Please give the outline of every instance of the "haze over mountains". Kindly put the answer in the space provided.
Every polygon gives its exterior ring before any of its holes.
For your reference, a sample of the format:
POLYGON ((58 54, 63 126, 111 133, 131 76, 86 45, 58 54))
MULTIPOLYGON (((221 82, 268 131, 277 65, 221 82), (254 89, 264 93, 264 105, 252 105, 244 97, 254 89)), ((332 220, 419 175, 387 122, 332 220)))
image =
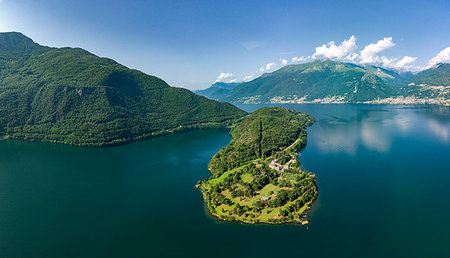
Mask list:
POLYGON ((78 145, 93 146, 118 144, 175 131, 204 126, 215 126, 243 116, 245 112, 227 103, 220 103, 195 94, 185 89, 171 87, 163 80, 126 67, 108 58, 101 58, 79 48, 53 48, 42 46, 20 33, 12 32, 8 33, 0 33, 0 137, 7 137, 58 142, 78 145))
POLYGON ((233 103, 307 103, 311 102, 328 103, 355 103, 359 102, 376 103, 417 103, 450 104, 450 79, 449 64, 438 64, 431 68, 414 75, 410 73, 403 73, 372 66, 363 66, 324 59, 308 63, 286 66, 276 71, 264 74, 254 80, 242 83, 238 85, 234 84, 227 88, 222 82, 219 88, 217 83, 207 89, 196 93, 218 100, 233 103))
POLYGON ((242 83, 230 83, 220 82, 216 82, 208 88, 207 89, 194 91, 196 93, 211 99, 220 99, 224 96, 225 96, 233 89, 241 84, 242 83))

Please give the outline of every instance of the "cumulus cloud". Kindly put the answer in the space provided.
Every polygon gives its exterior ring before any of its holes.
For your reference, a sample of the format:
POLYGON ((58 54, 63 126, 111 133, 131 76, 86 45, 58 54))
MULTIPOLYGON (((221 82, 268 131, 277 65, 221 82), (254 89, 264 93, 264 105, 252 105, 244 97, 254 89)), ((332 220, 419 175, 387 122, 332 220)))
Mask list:
POLYGON ((429 60, 428 63, 430 67, 435 65, 439 63, 449 63, 450 61, 450 47, 448 47, 446 48, 440 52, 434 57, 429 60))
POLYGON ((404 56, 399 60, 396 58, 391 58, 384 56, 380 56, 380 53, 395 46, 392 37, 385 37, 377 42, 366 45, 359 53, 355 51, 358 47, 356 43, 356 37, 352 35, 349 39, 345 40, 337 46, 334 41, 329 42, 328 44, 317 47, 315 52, 312 57, 313 59, 322 57, 345 62, 349 62, 361 65, 374 65, 389 69, 395 69, 401 71, 418 71, 424 68, 413 65, 411 64, 416 61, 417 57, 404 56))
POLYGON ((300 62, 304 62, 308 60, 308 58, 306 58, 303 56, 299 57, 292 57, 292 61, 293 63, 300 62))
POLYGON ((228 83, 235 82, 237 81, 233 74, 231 73, 221 73, 217 78, 215 82, 215 83, 220 82, 224 82, 228 83))
POLYGON ((409 68, 410 64, 416 61, 417 58, 416 57, 404 56, 403 58, 394 65, 394 68, 398 70, 403 70, 409 68))
POLYGON ((271 69, 277 66, 275 63, 272 62, 267 64, 266 65, 265 69, 266 71, 271 69))
POLYGON ((376 43, 372 43, 364 47, 364 48, 360 53, 361 61, 359 62, 363 63, 367 63, 372 64, 378 63, 380 59, 378 56, 379 53, 390 48, 394 47, 395 45, 392 40, 392 37, 386 37, 382 40, 380 40, 376 43))
POLYGON ((321 45, 323 46, 316 47, 315 52, 312 57, 315 58, 319 57, 323 57, 331 59, 339 59, 345 57, 343 56, 347 56, 355 51, 357 47, 356 42, 356 38, 355 36, 351 36, 348 40, 344 40, 340 45, 336 45, 334 41, 331 41, 327 44, 321 45))
POLYGON ((288 64, 288 60, 284 59, 281 59, 282 66, 283 65, 284 65, 288 64))

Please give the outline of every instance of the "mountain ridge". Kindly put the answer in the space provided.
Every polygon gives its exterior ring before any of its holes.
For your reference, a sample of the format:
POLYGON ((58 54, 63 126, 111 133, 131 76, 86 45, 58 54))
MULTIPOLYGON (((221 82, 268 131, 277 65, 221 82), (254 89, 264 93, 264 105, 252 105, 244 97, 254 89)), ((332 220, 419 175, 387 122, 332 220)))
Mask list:
POLYGON ((288 65, 270 73, 265 73, 252 81, 244 82, 222 95, 218 100, 233 103, 326 103, 370 103, 377 104, 381 103, 400 104, 437 104, 446 105, 450 104, 450 89, 445 88, 450 85, 450 76, 449 65, 443 64, 439 65, 414 75, 409 72, 402 73, 374 66, 364 65, 364 66, 325 59, 321 59, 308 63, 288 65), (422 86, 410 87, 413 82, 422 82, 422 86))
POLYGON ((343 101, 351 102, 364 101, 380 96, 388 96, 394 93, 396 90, 385 83, 380 77, 369 71, 368 71, 357 65, 321 59, 313 62, 301 64, 289 65, 270 73, 267 73, 249 82, 244 83, 235 88, 225 97, 220 100, 238 103, 243 103, 248 102, 249 98, 256 98, 256 101, 264 103, 270 102, 275 98, 284 98, 284 100, 298 100, 303 98, 304 101, 312 101, 316 99, 322 99, 336 96, 343 101))
POLYGON ((21 33, 0 33, 0 42, 3 43, 0 49, 0 135, 12 138, 55 142, 86 146, 99 146, 114 145, 147 138, 167 133, 199 127, 223 126, 247 113, 227 103, 220 103, 195 94, 185 89, 171 87, 161 79, 124 66, 111 59, 99 57, 81 48, 52 48, 39 45, 21 33))

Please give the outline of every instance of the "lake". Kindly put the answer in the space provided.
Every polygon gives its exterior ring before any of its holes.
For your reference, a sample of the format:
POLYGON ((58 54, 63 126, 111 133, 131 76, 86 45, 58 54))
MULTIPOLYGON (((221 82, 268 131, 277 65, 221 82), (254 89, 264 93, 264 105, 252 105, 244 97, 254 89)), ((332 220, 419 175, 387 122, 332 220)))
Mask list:
MULTIPOLYGON (((301 153, 300 159, 303 169, 317 174, 319 197, 309 214, 310 225, 246 225, 235 223, 219 222, 206 212, 201 192, 194 188, 197 181, 210 176, 207 165, 212 156, 232 139, 226 129, 195 130, 111 148, 88 148, 15 140, 0 141, 0 257, 163 257, 172 256, 195 257, 224 257, 237 256, 260 257, 441 257, 450 255, 450 108, 433 106, 313 104, 283 106, 312 114, 318 121, 308 129, 308 145, 301 153)), ((247 111, 255 110, 262 105, 240 105, 247 111)))

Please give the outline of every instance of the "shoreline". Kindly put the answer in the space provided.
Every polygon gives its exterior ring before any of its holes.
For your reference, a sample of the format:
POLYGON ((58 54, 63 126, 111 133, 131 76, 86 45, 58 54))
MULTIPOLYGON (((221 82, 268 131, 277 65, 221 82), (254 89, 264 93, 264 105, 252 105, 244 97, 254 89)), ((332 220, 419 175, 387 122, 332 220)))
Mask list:
MULTIPOLYGON (((231 221, 221 218, 217 215, 213 214, 209 208, 206 198, 205 193, 202 189, 195 187, 200 190, 202 194, 204 202, 204 209, 207 211, 208 215, 219 222, 234 223, 236 223, 248 225, 278 225, 291 224, 300 225, 302 226, 310 224, 310 221, 305 219, 306 220, 297 220, 289 221, 278 223, 262 222, 260 221, 251 223, 251 222, 240 221, 238 220, 231 221)), ((312 207, 315 202, 317 198, 310 202, 311 205, 306 208, 302 213, 302 218, 309 218, 308 214, 307 213, 312 207)))
POLYGON ((423 99, 401 98, 387 98, 385 99, 373 100, 352 102, 350 101, 329 100, 325 99, 318 99, 309 101, 303 100, 292 100, 258 101, 253 101, 233 102, 230 103, 237 105, 241 105, 272 104, 360 104, 383 105, 432 105, 448 107, 450 106, 450 100, 442 100, 440 101, 432 99, 423 99))
POLYGON ((230 121, 226 121, 218 123, 203 123, 180 126, 174 128, 164 129, 145 134, 128 139, 119 139, 107 142, 93 143, 83 143, 79 144, 62 141, 54 140, 50 140, 34 138, 20 137, 12 135, 8 135, 0 136, 0 140, 13 139, 18 140, 22 140, 32 142, 41 142, 61 144, 80 147, 93 148, 105 148, 118 146, 128 144, 130 143, 143 141, 163 136, 184 132, 200 129, 209 129, 230 128, 231 119, 230 121))

